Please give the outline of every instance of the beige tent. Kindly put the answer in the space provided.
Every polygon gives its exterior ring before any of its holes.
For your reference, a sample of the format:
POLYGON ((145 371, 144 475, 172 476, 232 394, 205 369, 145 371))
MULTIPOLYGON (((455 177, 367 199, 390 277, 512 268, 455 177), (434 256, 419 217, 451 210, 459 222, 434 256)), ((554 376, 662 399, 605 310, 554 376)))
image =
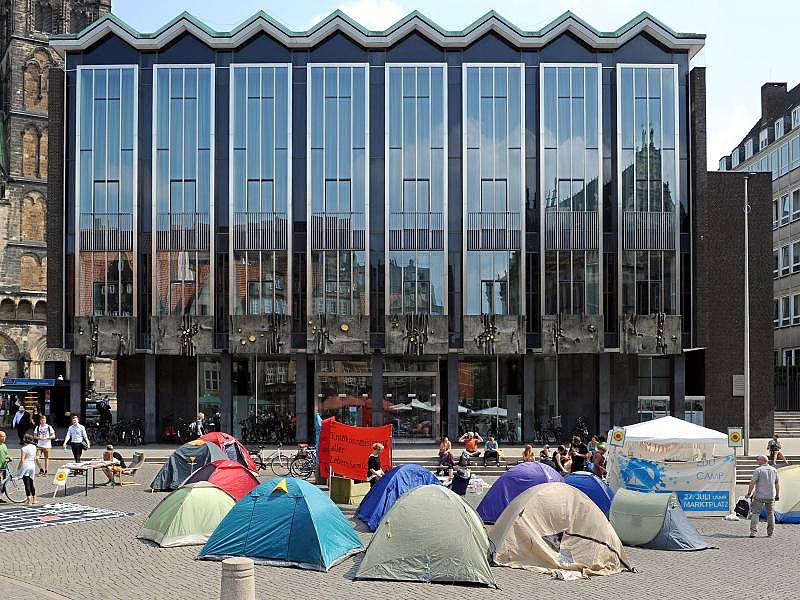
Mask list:
POLYGON ((572 579, 594 575, 611 575, 631 568, 622 543, 606 517, 593 501, 581 491, 565 483, 554 482, 539 485, 529 489, 518 496, 507 506, 489 533, 496 548, 494 562, 498 565, 549 573, 564 579, 572 579))

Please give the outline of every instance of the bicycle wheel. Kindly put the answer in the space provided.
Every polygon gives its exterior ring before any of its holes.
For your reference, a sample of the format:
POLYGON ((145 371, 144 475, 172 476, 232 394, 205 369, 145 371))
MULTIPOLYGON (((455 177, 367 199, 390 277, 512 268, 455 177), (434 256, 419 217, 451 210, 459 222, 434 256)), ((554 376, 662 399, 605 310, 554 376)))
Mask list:
POLYGON ((24 485, 22 479, 13 474, 9 474, 8 478, 5 480, 4 489, 5 494, 9 501, 16 504, 21 503, 26 500, 26 495, 24 485))
POLYGON ((307 479, 313 474, 315 465, 314 461, 307 457, 305 458, 297 458, 293 459, 290 465, 290 472, 292 476, 308 480, 307 479))
POLYGON ((275 475, 279 477, 284 477, 290 473, 290 468, 289 457, 279 452, 270 460, 270 468, 275 475))

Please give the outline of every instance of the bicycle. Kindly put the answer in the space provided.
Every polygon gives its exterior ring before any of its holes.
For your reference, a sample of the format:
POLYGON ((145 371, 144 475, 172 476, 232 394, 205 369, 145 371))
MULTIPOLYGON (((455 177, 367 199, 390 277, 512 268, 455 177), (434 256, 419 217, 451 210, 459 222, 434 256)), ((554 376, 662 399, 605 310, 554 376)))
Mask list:
POLYGON ((16 504, 22 503, 27 498, 22 478, 17 476, 12 470, 9 465, 6 469, 0 469, 0 493, 4 493, 10 502, 16 504), (1 475, 5 470, 5 476, 1 475))
POLYGON ((291 461, 290 466, 290 474, 294 477, 305 479, 309 479, 316 469, 317 465, 317 460, 316 449, 313 447, 309 447, 305 444, 300 444, 298 451, 291 461))
POLYGON ((259 468, 259 470, 265 470, 269 467, 273 474, 279 477, 284 477, 290 474, 290 457, 282 451, 282 443, 278 443, 277 450, 265 458, 264 455, 264 447, 261 445, 256 453, 250 452, 251 457, 259 468))

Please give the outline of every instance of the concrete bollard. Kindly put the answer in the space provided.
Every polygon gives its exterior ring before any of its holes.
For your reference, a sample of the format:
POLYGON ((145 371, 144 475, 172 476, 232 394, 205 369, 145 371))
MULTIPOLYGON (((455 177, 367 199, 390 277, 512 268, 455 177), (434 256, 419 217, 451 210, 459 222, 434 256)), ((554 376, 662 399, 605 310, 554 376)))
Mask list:
POLYGON ((226 559, 222 561, 222 575, 220 593, 220 600, 256 600, 255 592, 254 563, 252 559, 241 557, 235 557, 226 559))

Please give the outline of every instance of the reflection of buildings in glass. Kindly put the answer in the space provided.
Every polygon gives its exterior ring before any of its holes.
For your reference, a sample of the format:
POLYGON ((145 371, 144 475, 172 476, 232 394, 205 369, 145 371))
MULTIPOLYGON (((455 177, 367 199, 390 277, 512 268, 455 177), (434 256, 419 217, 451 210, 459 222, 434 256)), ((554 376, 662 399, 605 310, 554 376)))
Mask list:
POLYGON ((421 314, 444 315, 444 300, 442 291, 443 281, 431 281, 432 269, 418 265, 413 257, 409 257, 406 266, 399 266, 396 259, 392 257, 389 262, 390 295, 389 293, 390 310, 391 314, 421 314))

